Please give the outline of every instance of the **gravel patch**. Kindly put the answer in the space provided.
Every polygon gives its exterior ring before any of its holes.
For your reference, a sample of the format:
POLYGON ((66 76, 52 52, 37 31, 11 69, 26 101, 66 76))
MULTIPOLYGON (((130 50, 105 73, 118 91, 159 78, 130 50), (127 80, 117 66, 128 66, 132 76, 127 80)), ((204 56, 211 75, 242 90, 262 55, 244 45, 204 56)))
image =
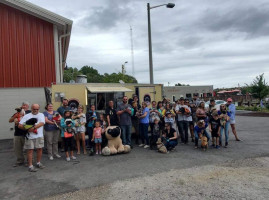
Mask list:
POLYGON ((173 170, 143 177, 130 179, 122 181, 117 181, 113 183, 91 188, 68 193, 47 198, 44 200, 53 200, 68 199, 72 200, 101 199, 111 199, 124 200, 128 199, 132 200, 151 199, 214 199, 260 199, 258 200, 268 199, 269 193, 269 157, 260 157, 258 158, 252 158, 236 161, 230 161, 223 164, 200 166, 202 167, 194 167, 187 169, 183 169, 173 170))

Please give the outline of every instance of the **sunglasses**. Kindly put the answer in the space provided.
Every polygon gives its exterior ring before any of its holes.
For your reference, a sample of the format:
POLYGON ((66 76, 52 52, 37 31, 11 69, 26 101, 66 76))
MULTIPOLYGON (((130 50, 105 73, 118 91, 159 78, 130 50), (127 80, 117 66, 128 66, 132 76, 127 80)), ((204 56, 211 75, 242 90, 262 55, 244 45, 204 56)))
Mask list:
POLYGON ((31 109, 34 111, 38 111, 40 109, 31 109))

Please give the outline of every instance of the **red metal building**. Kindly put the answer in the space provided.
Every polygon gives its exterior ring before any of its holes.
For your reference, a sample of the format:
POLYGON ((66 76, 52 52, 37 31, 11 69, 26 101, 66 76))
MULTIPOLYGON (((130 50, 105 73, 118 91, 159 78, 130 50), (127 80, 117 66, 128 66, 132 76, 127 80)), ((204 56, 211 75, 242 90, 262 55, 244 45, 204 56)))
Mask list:
POLYGON ((50 93, 49 89, 52 83, 63 83, 63 70, 66 60, 72 26, 72 21, 40 7, 23 0, 0 0, 0 111, 0 124, 1 130, 0 139, 9 139, 13 137, 13 124, 7 123, 8 117, 14 115, 14 109, 22 104, 23 101, 27 101, 31 104, 36 103, 40 105, 41 113, 44 109, 46 103, 50 101, 50 93))
POLYGON ((63 68, 65 64, 72 26, 72 21, 28 2, 23 0, 2 0, 0 3, 0 88, 27 87, 50 87, 52 83, 62 82, 63 72, 63 68))

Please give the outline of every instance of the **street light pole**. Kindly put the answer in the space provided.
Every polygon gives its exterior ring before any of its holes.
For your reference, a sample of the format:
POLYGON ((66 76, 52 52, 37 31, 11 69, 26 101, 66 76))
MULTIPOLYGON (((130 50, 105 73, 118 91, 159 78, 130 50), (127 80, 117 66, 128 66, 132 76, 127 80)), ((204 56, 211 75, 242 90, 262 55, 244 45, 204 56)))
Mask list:
POLYGON ((149 52, 149 66, 150 80, 150 84, 154 84, 153 71, 153 65, 152 52, 152 48, 151 31, 151 26, 150 13, 150 9, 157 8, 157 7, 166 6, 168 8, 172 8, 176 5, 172 3, 171 3, 159 5, 151 7, 149 3, 147 3, 147 7, 148 21, 148 36, 149 52))
POLYGON ((150 5, 151 4, 147 3, 148 19, 148 36, 149 52, 149 66, 150 80, 150 84, 154 84, 153 75, 153 68, 152 53, 152 48, 151 33, 151 27, 150 12, 150 5))

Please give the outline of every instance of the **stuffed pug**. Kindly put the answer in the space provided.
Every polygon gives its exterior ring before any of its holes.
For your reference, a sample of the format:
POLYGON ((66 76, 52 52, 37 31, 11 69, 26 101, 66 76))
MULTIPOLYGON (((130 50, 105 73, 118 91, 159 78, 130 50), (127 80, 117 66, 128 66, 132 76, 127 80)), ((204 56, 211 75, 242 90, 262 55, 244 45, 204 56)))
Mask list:
POLYGON ((129 145, 123 145, 122 142, 121 137, 120 139, 121 129, 117 126, 108 126, 105 132, 106 137, 108 141, 108 145, 104 148, 103 147, 102 154, 105 155, 111 155, 119 153, 126 153, 130 152, 130 148, 131 149, 129 145))
POLYGON ((159 152, 163 153, 167 153, 167 149, 165 145, 162 143, 161 138, 158 138, 157 143, 156 141, 157 147, 159 152))

